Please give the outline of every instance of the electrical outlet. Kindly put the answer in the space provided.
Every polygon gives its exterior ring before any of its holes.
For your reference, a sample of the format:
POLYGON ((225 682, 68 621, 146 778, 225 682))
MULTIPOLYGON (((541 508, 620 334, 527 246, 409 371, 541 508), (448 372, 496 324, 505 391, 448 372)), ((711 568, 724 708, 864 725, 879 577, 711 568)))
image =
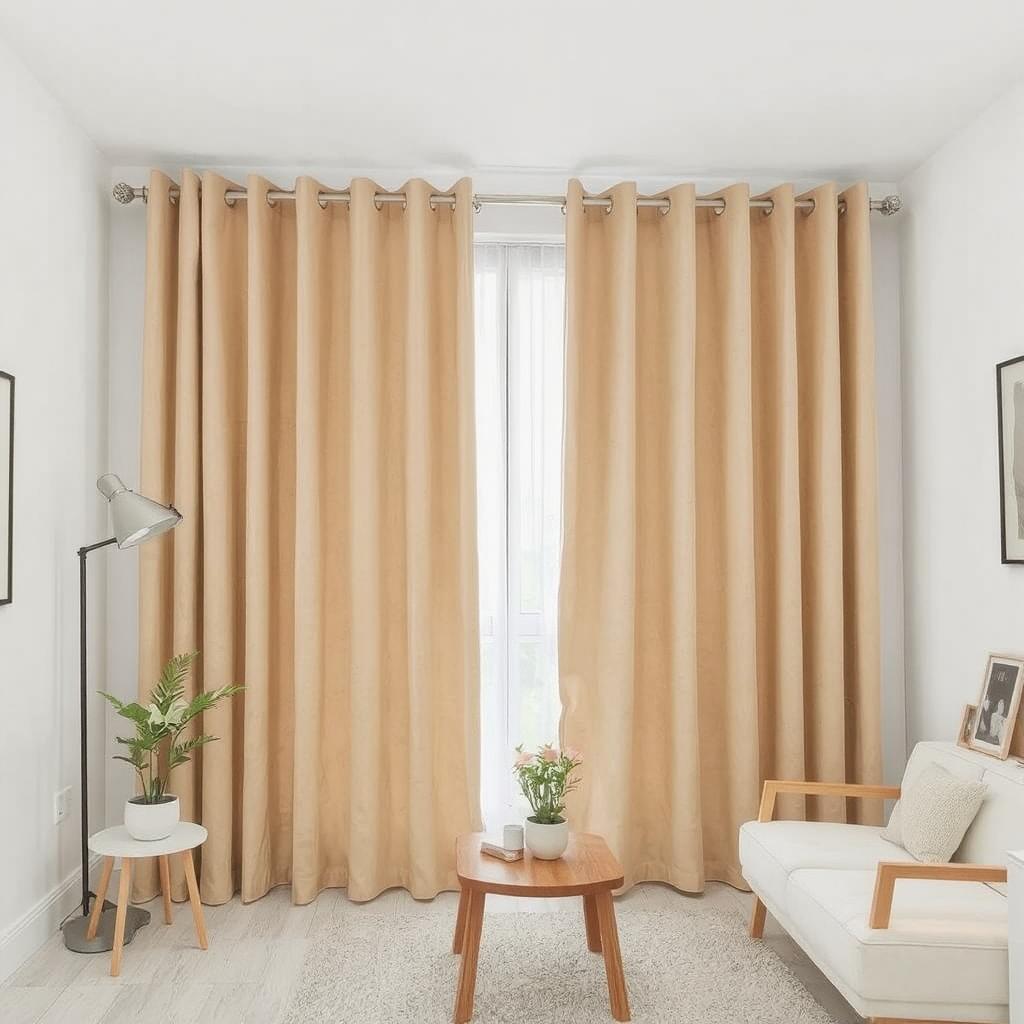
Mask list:
POLYGON ((54 821, 55 825, 59 824, 68 817, 71 799, 72 787, 68 786, 63 789, 56 792, 53 799, 54 821))

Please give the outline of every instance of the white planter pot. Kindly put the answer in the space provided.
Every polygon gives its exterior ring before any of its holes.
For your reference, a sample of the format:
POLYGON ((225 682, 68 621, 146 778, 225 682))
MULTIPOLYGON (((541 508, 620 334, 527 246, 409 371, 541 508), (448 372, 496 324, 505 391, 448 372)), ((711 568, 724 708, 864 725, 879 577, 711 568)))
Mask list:
POLYGON ((531 817, 525 821, 525 844, 535 858, 546 860, 558 859, 565 851, 568 845, 569 833, 567 820, 557 824, 542 824, 537 822, 531 817))
POLYGON ((142 798, 133 798, 125 803, 124 823, 127 830, 134 839, 144 841, 153 841, 167 838, 173 831, 179 821, 180 810, 179 799, 175 796, 167 796, 161 803, 149 804, 136 802, 142 798))

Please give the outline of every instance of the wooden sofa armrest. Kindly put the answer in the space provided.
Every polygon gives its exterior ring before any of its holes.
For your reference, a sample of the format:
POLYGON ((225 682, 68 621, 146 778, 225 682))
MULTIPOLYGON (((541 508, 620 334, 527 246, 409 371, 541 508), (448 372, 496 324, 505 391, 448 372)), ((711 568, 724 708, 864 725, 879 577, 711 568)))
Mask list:
POLYGON ((792 793, 808 795, 892 799, 899 799, 901 788, 894 786, 838 783, 768 780, 764 783, 757 821, 766 822, 773 820, 776 798, 779 793, 792 793))
POLYGON ((985 882, 1007 882, 1007 869, 1003 866, 960 863, 883 862, 878 863, 873 899, 869 917, 869 927, 873 929, 885 929, 889 927, 895 882, 899 878, 985 882))

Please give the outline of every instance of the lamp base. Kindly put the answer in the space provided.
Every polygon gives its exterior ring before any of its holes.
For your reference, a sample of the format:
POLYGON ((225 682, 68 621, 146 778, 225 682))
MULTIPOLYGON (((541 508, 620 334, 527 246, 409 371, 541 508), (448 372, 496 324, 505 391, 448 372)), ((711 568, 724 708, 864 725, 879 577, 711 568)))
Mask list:
MULTIPOLYGON (((91 939, 87 938, 89 917, 77 915, 66 922, 62 928, 66 948, 77 953, 98 953, 112 950, 117 905, 105 900, 96 936, 91 939)), ((125 944, 131 943, 137 930, 150 922, 151 916, 150 912, 139 907, 129 906, 126 912, 124 939, 125 944)))

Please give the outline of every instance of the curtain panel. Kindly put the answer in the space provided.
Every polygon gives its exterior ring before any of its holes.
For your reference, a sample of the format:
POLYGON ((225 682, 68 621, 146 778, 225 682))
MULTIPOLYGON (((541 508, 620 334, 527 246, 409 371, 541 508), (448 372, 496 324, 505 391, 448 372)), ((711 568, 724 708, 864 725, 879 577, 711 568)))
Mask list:
MULTIPOLYGON (((626 884, 655 879, 695 892, 710 878, 745 887, 737 859, 737 827, 756 815, 761 781, 766 777, 874 782, 881 776, 873 329, 870 288, 869 197, 863 184, 841 193, 830 183, 806 194, 814 209, 795 208, 792 186, 772 190, 773 210, 749 209, 747 186, 728 187, 724 212, 696 207, 692 186, 671 189, 669 212, 637 207, 635 185, 611 189, 612 209, 582 206, 583 188, 572 181, 567 202, 567 331, 564 532, 559 624, 563 743, 581 749, 587 758, 584 785, 570 804, 572 827, 604 833, 625 866, 626 884)), ((842 801, 788 798, 779 804, 784 814, 839 819, 848 811, 842 801)), ((875 820, 881 808, 850 802, 851 820, 875 820)))
MULTIPOLYGON (((184 521, 165 541, 140 549, 140 694, 145 697, 163 662, 174 652, 201 651, 192 687, 245 684, 244 694, 205 714, 202 729, 219 737, 173 775, 184 818, 202 822, 211 833, 201 852, 201 894, 205 902, 258 898, 275 885, 290 883, 295 902, 309 902, 326 886, 347 886, 351 898, 365 901, 390 886, 403 886, 418 898, 456 887, 453 836, 479 827, 479 660, 475 502, 472 198, 468 179, 454 186, 455 205, 432 206, 426 181, 405 184, 406 204, 376 204, 374 182, 353 180, 350 203, 319 204, 317 182, 302 177, 295 202, 268 202, 269 181, 250 176, 247 199, 226 204, 227 180, 185 172, 174 202, 169 178, 154 172, 149 185, 144 354, 141 491, 177 505, 184 521)), ((136 899, 158 892, 156 876, 139 872, 136 899)), ((173 878, 174 898, 184 898, 183 880, 173 878)))

